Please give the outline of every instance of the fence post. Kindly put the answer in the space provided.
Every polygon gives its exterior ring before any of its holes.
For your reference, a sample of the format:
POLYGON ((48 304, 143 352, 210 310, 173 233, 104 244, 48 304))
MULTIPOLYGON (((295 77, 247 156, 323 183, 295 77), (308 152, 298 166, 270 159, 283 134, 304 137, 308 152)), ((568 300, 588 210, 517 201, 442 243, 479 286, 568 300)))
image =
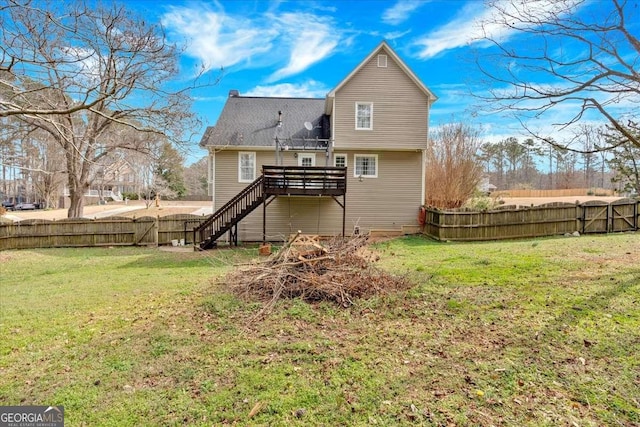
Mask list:
POLYGON ((159 247, 159 227, 160 215, 156 216, 154 226, 154 242, 157 248, 158 245, 159 247))
MULTIPOLYGON (((581 230, 580 224, 581 220, 581 206, 578 201, 577 203, 576 201, 576 211, 575 215, 576 217, 576 221, 575 230, 580 232, 581 230)), ((583 230, 582 229, 582 234, 584 234, 583 230)))

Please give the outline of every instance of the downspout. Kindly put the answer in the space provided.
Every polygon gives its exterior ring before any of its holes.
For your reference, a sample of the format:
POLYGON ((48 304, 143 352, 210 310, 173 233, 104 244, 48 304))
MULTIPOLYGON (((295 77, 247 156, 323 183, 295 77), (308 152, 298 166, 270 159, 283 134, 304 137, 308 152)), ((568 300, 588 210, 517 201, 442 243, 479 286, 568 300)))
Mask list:
POLYGON ((424 206, 426 199, 426 149, 422 149, 421 152, 421 162, 422 166, 421 179, 421 193, 420 206, 424 206))
POLYGON ((331 112, 332 112, 331 116, 329 116, 330 124, 330 141, 331 149, 330 158, 329 160, 331 165, 335 164, 335 159, 334 161, 333 153, 335 146, 335 120, 333 120, 333 116, 337 115, 336 114, 335 95, 332 99, 332 108, 331 112))
POLYGON ((216 181, 215 176, 216 172, 215 155, 216 152, 214 147, 214 149, 210 157, 211 166, 210 164, 211 181, 212 187, 211 185, 212 190, 211 194, 212 200, 212 204, 213 212, 217 211, 216 210, 215 202, 216 202, 215 196, 216 192, 216 181))

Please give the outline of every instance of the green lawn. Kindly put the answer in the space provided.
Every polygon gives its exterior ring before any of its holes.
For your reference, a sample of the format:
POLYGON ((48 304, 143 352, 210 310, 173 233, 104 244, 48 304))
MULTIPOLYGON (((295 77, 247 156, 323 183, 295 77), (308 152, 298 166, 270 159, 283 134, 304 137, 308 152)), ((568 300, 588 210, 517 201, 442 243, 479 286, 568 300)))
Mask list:
POLYGON ((0 405, 63 405, 68 426, 249 425, 377 425, 640 426, 640 237, 639 233, 487 243, 436 243, 416 236, 375 244, 382 268, 408 277, 415 285, 408 291, 361 301, 347 309, 327 303, 312 305, 296 300, 281 302, 265 319, 254 319, 262 305, 236 299, 218 280, 236 263, 246 262, 257 253, 254 249, 222 250, 205 253, 176 253, 143 248, 107 248, 57 249, 0 252, 0 405))

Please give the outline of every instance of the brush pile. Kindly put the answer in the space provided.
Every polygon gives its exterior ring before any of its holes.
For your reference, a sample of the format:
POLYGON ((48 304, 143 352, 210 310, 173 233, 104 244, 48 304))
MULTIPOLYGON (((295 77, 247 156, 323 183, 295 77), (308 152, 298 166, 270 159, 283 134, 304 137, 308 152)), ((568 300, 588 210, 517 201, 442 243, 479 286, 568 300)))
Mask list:
POLYGON ((345 307, 352 305, 355 299, 380 294, 407 287, 407 281, 402 278, 395 277, 373 265, 378 257, 367 252, 365 246, 367 238, 363 235, 347 239, 335 239, 323 245, 320 244, 318 236, 311 236, 298 233, 294 236, 277 252, 264 261, 237 269, 224 279, 232 291, 244 299, 264 301, 268 303, 265 309, 270 309, 280 298, 300 298, 308 302, 323 301, 331 301, 345 307))

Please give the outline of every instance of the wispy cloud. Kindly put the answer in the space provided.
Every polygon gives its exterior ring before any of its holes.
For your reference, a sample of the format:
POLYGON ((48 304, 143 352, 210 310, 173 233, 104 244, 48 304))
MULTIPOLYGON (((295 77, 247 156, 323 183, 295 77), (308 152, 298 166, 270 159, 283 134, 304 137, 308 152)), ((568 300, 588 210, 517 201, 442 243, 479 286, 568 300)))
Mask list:
MULTIPOLYGON (((471 1, 458 11, 451 21, 419 38, 415 43, 419 50, 417 56, 422 59, 427 59, 435 56, 444 51, 474 44, 490 46, 485 37, 501 42, 506 41, 516 33, 518 27, 525 28, 529 26, 526 21, 519 21, 518 17, 529 16, 539 17, 545 15, 559 14, 571 9, 565 2, 559 2, 552 0, 545 0, 537 2, 511 2, 497 3, 503 10, 493 7, 488 7, 482 2, 471 1)), ((570 4, 578 5, 577 1, 572 0, 570 4)))
POLYGON ((250 20, 238 19, 226 14, 223 9, 215 10, 202 4, 198 4, 198 8, 178 7, 172 7, 163 17, 163 23, 172 33, 178 37, 186 39, 187 45, 186 54, 202 62, 203 67, 207 70, 233 66, 240 63, 249 63, 254 56, 264 54, 271 50, 273 41, 278 35, 276 31, 267 27, 257 26, 250 20))
POLYGON ((290 53, 288 63, 269 77, 268 81, 272 82, 302 72, 312 65, 330 55, 334 51, 340 40, 340 33, 336 31, 331 19, 304 13, 286 13, 275 18, 288 42, 290 53))
POLYGON ((310 80, 306 82, 297 84, 287 83, 283 83, 274 85, 262 86, 257 86, 247 92, 242 94, 244 96, 279 97, 308 98, 324 98, 330 89, 323 85, 323 84, 313 80, 310 80))
POLYGON ((273 7, 264 13, 253 16, 234 16, 225 12, 221 7, 204 6, 198 2, 198 7, 172 7, 163 17, 163 23, 174 37, 187 41, 186 54, 201 62, 206 71, 223 67, 249 68, 253 67, 282 65, 267 80, 271 82, 300 73, 333 53, 334 49, 339 45, 342 37, 340 32, 330 16, 322 16, 307 12, 280 13, 273 7))
POLYGON ((411 32, 411 30, 407 30, 405 31, 400 31, 388 32, 383 35, 385 39, 390 41, 395 40, 401 38, 405 36, 411 32))
POLYGON ((397 25, 402 23, 408 19, 413 12, 425 3, 425 1, 415 0, 398 0, 393 6, 385 10, 382 15, 382 21, 387 24, 392 25, 397 25))
POLYGON ((476 39, 480 33, 480 22, 489 17, 492 12, 484 7, 482 2, 472 2, 465 5, 451 21, 418 39, 415 43, 419 48, 418 57, 422 59, 428 59, 446 50, 466 46, 476 39))

